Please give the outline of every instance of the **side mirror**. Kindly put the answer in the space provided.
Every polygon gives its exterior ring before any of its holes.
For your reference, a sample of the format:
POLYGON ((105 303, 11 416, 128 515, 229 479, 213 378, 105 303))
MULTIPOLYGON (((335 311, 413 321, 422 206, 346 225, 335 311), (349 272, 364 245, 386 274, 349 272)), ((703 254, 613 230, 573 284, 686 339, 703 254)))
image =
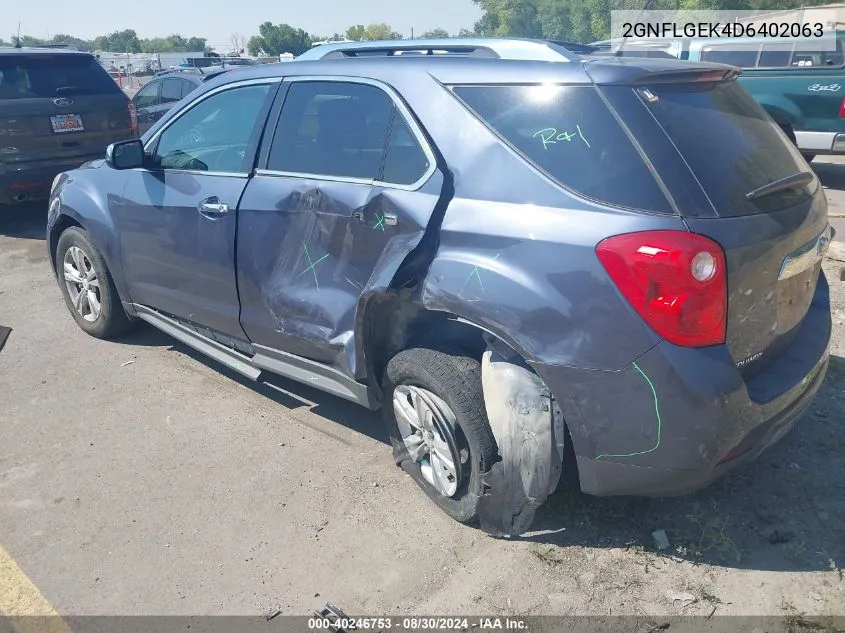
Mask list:
POLYGON ((114 143, 108 146, 106 150, 106 161, 109 166, 114 169, 121 170, 137 168, 143 167, 145 159, 144 148, 142 142, 136 139, 114 143))

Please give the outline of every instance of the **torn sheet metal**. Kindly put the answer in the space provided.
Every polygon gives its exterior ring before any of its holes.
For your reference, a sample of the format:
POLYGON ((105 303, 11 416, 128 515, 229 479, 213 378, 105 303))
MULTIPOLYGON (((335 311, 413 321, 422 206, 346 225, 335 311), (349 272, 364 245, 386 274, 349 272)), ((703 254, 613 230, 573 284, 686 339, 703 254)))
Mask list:
POLYGON ((517 358, 508 358, 496 350, 488 350, 484 355, 482 363, 482 381, 488 418, 502 459, 494 465, 489 472, 482 475, 485 493, 480 499, 478 511, 482 530, 495 535, 520 535, 529 529, 536 511, 557 487, 562 469, 564 434, 563 419, 542 379, 517 358))
POLYGON ((356 375, 358 364, 356 341, 357 317, 362 298, 386 288, 405 257, 419 244, 429 217, 439 197, 443 181, 439 176, 431 179, 420 191, 396 191, 371 185, 314 181, 284 177, 257 177, 250 181, 239 207, 239 228, 237 240, 238 278, 242 326, 252 342, 292 353, 337 367, 349 375, 356 375))

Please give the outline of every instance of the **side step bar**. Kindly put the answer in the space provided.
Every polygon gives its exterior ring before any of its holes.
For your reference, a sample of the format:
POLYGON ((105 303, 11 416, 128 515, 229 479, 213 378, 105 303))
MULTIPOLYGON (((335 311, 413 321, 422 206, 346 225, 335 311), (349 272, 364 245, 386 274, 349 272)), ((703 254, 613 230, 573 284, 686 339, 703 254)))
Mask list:
POLYGON ((198 334, 176 321, 142 305, 131 304, 138 317, 188 346, 215 360, 237 373, 255 381, 263 381, 265 371, 314 387, 375 411, 378 407, 371 391, 367 386, 355 381, 339 371, 323 364, 269 348, 253 345, 256 352, 252 357, 248 356, 198 334))

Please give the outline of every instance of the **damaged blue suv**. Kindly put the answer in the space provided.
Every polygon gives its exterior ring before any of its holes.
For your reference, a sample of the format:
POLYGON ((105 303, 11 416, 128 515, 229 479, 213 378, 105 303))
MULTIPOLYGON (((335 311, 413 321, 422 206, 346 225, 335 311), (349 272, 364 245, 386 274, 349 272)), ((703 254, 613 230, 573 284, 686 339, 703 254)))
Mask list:
POLYGON ((501 535, 528 531, 535 510, 558 485, 564 465, 576 472, 583 492, 598 495, 676 495, 696 489, 756 456, 788 431, 810 405, 826 373, 831 325, 828 286, 820 264, 830 238, 825 197, 818 180, 781 130, 735 80, 732 67, 670 60, 579 57, 561 49, 555 59, 509 59, 486 40, 476 40, 433 54, 371 55, 255 67, 215 78, 164 116, 140 139, 112 144, 105 157, 56 178, 49 203, 48 245, 61 293, 78 326, 95 337, 114 338, 142 319, 252 380, 283 375, 373 409, 382 408, 397 462, 450 517, 501 535))

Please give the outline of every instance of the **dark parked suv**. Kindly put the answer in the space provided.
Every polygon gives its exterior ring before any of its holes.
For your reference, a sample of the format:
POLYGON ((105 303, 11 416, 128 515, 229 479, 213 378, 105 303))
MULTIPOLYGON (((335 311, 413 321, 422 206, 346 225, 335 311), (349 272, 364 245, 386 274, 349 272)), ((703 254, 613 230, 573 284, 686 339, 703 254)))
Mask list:
POLYGON ((830 236, 823 190, 795 148, 755 101, 736 84, 731 67, 654 59, 574 59, 564 63, 446 54, 288 63, 239 71, 210 81, 168 114, 140 140, 115 144, 102 159, 63 176, 53 189, 49 209, 48 247, 67 306, 81 328, 96 337, 115 337, 140 318, 253 380, 283 375, 383 412, 397 461, 448 515, 498 533, 523 533, 568 464, 588 494, 674 495, 698 488, 760 453, 787 431, 810 405, 826 373, 831 322, 827 283, 819 265, 830 236))
POLYGON ((77 167, 90 159, 102 157, 109 143, 135 136, 134 122, 130 114, 128 98, 92 55, 72 50, 48 48, 0 48, 0 205, 48 196, 53 178, 60 172, 77 167))

